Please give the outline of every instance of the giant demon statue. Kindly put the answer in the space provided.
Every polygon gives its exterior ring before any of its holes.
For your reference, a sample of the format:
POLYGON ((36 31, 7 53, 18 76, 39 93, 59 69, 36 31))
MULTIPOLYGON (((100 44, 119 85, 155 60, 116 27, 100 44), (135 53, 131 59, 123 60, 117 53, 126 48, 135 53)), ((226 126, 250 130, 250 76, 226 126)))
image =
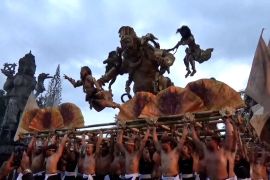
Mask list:
POLYGON ((7 139, 12 138, 15 134, 19 121, 20 116, 22 113, 29 97, 30 93, 35 90, 36 90, 35 96, 37 96, 45 90, 43 82, 46 78, 50 78, 49 74, 41 73, 38 77, 38 82, 34 75, 36 70, 35 57, 30 52, 19 60, 18 72, 14 76, 15 70, 15 64, 4 64, 4 68, 0 71, 7 77, 6 81, 4 85, 4 89, 7 93, 8 100, 7 102, 7 106, 2 124, 0 125, 0 129, 1 135, 7 137, 7 139))
POLYGON ((144 36, 140 38, 137 36, 133 28, 128 26, 124 26, 119 29, 119 34, 121 47, 118 47, 116 51, 112 51, 109 55, 108 59, 104 61, 104 64, 107 64, 106 71, 104 75, 97 81, 103 85, 106 83, 111 81, 110 86, 115 80, 118 75, 128 74, 128 79, 126 83, 126 91, 127 95, 130 95, 130 86, 133 81, 134 84, 133 89, 134 93, 141 91, 151 92, 155 94, 173 84, 169 78, 162 76, 167 70, 169 73, 169 68, 173 63, 175 59, 172 54, 164 50, 160 49, 158 44, 154 35, 149 33, 144 36))

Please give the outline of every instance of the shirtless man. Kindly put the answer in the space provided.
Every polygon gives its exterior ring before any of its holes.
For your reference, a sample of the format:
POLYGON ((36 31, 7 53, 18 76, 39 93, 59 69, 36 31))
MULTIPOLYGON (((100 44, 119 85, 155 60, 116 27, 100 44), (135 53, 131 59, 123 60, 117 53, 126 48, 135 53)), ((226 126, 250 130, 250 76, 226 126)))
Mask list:
POLYGON ((138 179, 143 180, 153 179, 152 178, 152 174, 154 166, 154 162, 152 158, 152 156, 149 151, 149 148, 147 147, 145 147, 143 151, 143 153, 139 163, 140 178, 138 179))
POLYGON ((143 150, 150 133, 150 131, 148 128, 147 131, 143 139, 140 144, 140 146, 138 150, 135 150, 135 143, 130 138, 129 141, 125 143, 126 145, 125 147, 122 142, 123 138, 123 131, 121 130, 118 134, 118 136, 117 143, 120 151, 124 153, 125 157, 125 179, 135 180, 138 179, 139 175, 139 161, 142 155, 143 150))
POLYGON ((67 145, 63 154, 62 159, 65 162, 63 163, 65 167, 64 176, 61 178, 64 180, 75 180, 77 175, 76 173, 76 169, 80 153, 75 140, 76 140, 74 136, 69 142, 67 145))
POLYGON ((163 180, 167 180, 171 179, 178 180, 179 178, 179 174, 178 161, 180 156, 180 152, 183 144, 187 135, 188 131, 186 127, 185 127, 183 131, 183 133, 182 137, 180 141, 174 149, 172 145, 172 140, 167 134, 163 134, 162 138, 161 139, 161 143, 158 142, 158 136, 157 138, 156 128, 153 129, 153 139, 156 149, 160 154, 161 158, 161 168, 162 178, 163 180))
POLYGON ((110 167, 110 166, 113 160, 113 151, 114 141, 114 137, 115 136, 111 135, 110 141, 106 142, 104 142, 100 148, 102 149, 98 152, 100 153, 96 153, 96 178, 94 179, 99 179, 104 180, 104 178, 108 173, 109 175, 110 167))
POLYGON ((228 180, 232 180, 236 179, 235 175, 234 174, 232 178, 230 175, 230 168, 234 168, 233 167, 229 167, 230 163, 229 159, 230 159, 233 136, 233 127, 228 118, 227 118, 225 122, 226 130, 226 135, 224 145, 222 148, 220 145, 220 139, 218 136, 214 136, 214 135, 211 137, 206 139, 206 145, 200 141, 195 131, 193 126, 191 127, 193 140, 198 149, 199 149, 203 152, 204 158, 205 167, 208 178, 212 180, 222 180, 226 179, 228 180))
POLYGON ((184 144, 181 151, 181 156, 179 160, 179 164, 180 168, 179 168, 181 175, 182 180, 195 180, 195 176, 193 167, 194 165, 194 160, 192 154, 191 145, 187 143, 184 143, 184 144))
POLYGON ((268 178, 267 175, 267 169, 265 159, 266 161, 266 155, 264 151, 260 153, 256 152, 256 151, 254 148, 253 151, 252 156, 251 163, 252 161, 251 166, 252 170, 251 171, 251 176, 253 180, 266 180, 268 178))
POLYGON ((69 135, 65 134, 60 143, 58 148, 57 149, 55 153, 54 150, 56 150, 52 147, 56 145, 49 145, 46 153, 47 157, 45 161, 46 161, 46 171, 45 180, 52 179, 54 179, 56 177, 61 178, 58 176, 57 165, 63 153, 65 145, 68 139, 68 136, 69 135))
POLYGON ((242 141, 237 129, 236 128, 237 135, 238 147, 239 147, 235 157, 235 162, 234 171, 238 179, 246 180, 250 180, 250 165, 249 158, 247 152, 246 146, 245 145, 242 141))
POLYGON ((45 150, 47 147, 48 142, 46 139, 45 142, 41 139, 37 139, 33 136, 28 146, 28 150, 27 153, 31 158, 31 168, 35 180, 43 180, 45 176, 45 162, 44 164, 45 156, 45 150))
POLYGON ((110 170, 109 175, 105 176, 104 180, 119 180, 122 175, 124 175, 125 171, 125 159, 122 154, 119 150, 119 148, 117 144, 114 144, 113 155, 113 160, 110 166, 110 170))
POLYGON ((153 155, 153 159, 154 165, 152 174, 152 178, 155 179, 160 179, 161 175, 162 175, 161 172, 160 168, 161 166, 161 161, 160 152, 159 154, 156 150, 153 155))
POLYGON ((93 180, 96 172, 96 154, 98 154, 100 149, 100 146, 102 141, 102 137, 103 135, 101 131, 100 130, 98 139, 96 143, 96 147, 95 148, 93 143, 89 143, 85 145, 85 155, 83 160, 82 161, 83 175, 83 179, 86 180, 93 180))

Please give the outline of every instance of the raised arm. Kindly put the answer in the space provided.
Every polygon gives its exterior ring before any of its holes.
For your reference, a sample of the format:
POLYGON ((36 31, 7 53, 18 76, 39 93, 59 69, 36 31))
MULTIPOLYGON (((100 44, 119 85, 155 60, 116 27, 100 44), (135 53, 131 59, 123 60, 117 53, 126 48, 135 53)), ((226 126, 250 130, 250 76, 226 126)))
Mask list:
POLYGON ((126 152, 124 151, 126 151, 122 141, 123 141, 123 130, 120 130, 118 133, 117 141, 117 145, 120 151, 124 153, 126 152))
POLYGON ((114 140, 115 136, 112 132, 110 132, 111 136, 110 141, 110 148, 109 152, 112 156, 114 154, 115 148, 114 150, 115 138, 114 140))
POLYGON ((183 129, 182 135, 181 139, 179 139, 177 147, 178 151, 181 151, 182 148, 184 143, 185 143, 187 135, 188 135, 188 129, 186 125, 183 129))
POLYGON ((75 81, 75 80, 71 78, 66 75, 64 75, 64 79, 67 79, 74 87, 75 88, 83 85, 83 82, 81 80, 75 81))
POLYGON ((153 130, 153 141, 156 149, 159 153, 161 151, 161 147, 159 141, 158 143, 158 139, 156 131, 156 127, 154 127, 153 130))
POLYGON ((199 153, 201 153, 205 154, 206 150, 205 144, 202 142, 200 140, 198 136, 194 127, 195 126, 191 126, 191 132, 192 138, 196 148, 197 149, 199 153))
POLYGON ((150 129, 148 128, 145 134, 143 139, 140 144, 139 152, 142 153, 146 143, 149 137, 150 133, 150 129))
POLYGON ((65 134, 61 141, 61 142, 56 152, 56 153, 53 154, 54 158, 57 158, 59 160, 61 156, 63 153, 65 146, 66 143, 68 139, 68 135, 66 134, 65 134))
POLYGON ((173 49, 178 49, 180 45, 184 44, 183 43, 182 39, 179 41, 178 42, 172 49, 175 50, 173 49))
POLYGON ((230 118, 226 118, 225 122, 226 132, 225 138, 225 142, 224 146, 225 150, 230 151, 232 151, 233 147, 234 131, 233 127, 230 121, 230 118))
POLYGON ((95 154, 99 155, 100 151, 100 147, 103 139, 103 135, 102 131, 99 131, 99 134, 98 139, 96 143, 96 147, 95 154))
POLYGON ((78 151, 80 151, 80 155, 83 156, 84 154, 85 149, 86 145, 86 141, 85 137, 86 139, 85 134, 82 135, 80 150, 78 151))
POLYGON ((102 88, 93 76, 92 79, 92 80, 96 88, 100 91, 102 90, 102 88))
POLYGON ((235 132, 237 135, 237 139, 239 146, 239 150, 242 157, 248 161, 249 161, 249 159, 247 151, 245 144, 243 144, 243 143, 238 130, 235 130, 235 132))

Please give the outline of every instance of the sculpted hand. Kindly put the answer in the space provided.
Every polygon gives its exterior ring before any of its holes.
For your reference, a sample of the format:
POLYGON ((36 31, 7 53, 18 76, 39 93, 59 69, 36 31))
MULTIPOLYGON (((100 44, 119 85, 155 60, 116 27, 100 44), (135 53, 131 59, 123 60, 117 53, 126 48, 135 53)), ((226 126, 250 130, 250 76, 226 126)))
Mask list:
POLYGON ((63 78, 64 76, 64 79, 69 79, 69 77, 68 76, 64 74, 63 78))
POLYGON ((165 51, 169 52, 174 50, 174 48, 169 48, 171 49, 166 49, 165 51))
POLYGON ((105 85, 104 81, 100 78, 100 79, 97 80, 97 82, 100 86, 101 87, 105 85))

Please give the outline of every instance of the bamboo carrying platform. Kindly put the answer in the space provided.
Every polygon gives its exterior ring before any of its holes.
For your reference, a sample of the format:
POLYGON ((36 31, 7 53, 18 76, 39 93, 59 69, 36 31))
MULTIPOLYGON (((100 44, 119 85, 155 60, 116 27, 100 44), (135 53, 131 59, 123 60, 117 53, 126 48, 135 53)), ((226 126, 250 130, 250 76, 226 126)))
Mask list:
MULTIPOLYGON (((168 134, 172 134, 175 136, 182 136, 182 128, 186 125, 193 124, 195 128, 200 131, 200 138, 203 139, 208 136, 212 134, 216 134, 222 137, 224 136, 225 132, 224 124, 220 126, 224 126, 219 128, 218 129, 217 124, 224 122, 224 118, 228 116, 220 111, 203 111, 205 112, 185 113, 187 114, 163 116, 156 118, 146 118, 123 121, 117 121, 109 123, 105 123, 89 125, 83 127, 79 127, 71 129, 57 129, 49 131, 44 131, 33 133, 26 133, 19 136, 21 142, 25 142, 29 141, 32 136, 36 136, 38 138, 43 138, 54 135, 58 136, 62 136, 66 133, 70 133, 77 139, 81 139, 83 134, 88 134, 97 135, 100 131, 107 136, 108 134, 117 133, 117 129, 123 129, 127 132, 130 132, 143 135, 148 126, 156 126, 157 128, 158 135, 161 135, 164 131, 168 131, 168 134), (203 131, 199 130, 203 129, 203 131)), ((260 141, 254 130, 249 123, 250 122, 245 121, 240 124, 237 119, 237 112, 236 114, 230 115, 233 125, 238 128, 239 134, 243 142, 247 143, 248 147, 254 147, 254 146, 263 148, 268 147, 268 145, 260 141)))

